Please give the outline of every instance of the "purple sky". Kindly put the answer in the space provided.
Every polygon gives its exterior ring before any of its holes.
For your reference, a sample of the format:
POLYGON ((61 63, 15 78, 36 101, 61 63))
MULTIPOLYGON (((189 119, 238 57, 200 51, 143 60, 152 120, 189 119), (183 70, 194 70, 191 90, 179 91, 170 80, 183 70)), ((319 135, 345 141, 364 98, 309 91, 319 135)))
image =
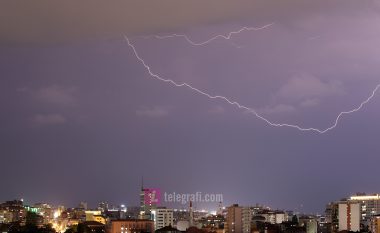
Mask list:
POLYGON ((337 128, 323 135, 286 128, 271 127, 255 117, 220 100, 210 100, 185 88, 178 88, 150 77, 121 35, 127 34, 140 54, 157 74, 180 83, 186 82, 213 95, 223 95, 255 109, 272 121, 324 129, 332 125, 339 112, 356 108, 380 81, 380 5, 378 1, 324 0, 318 2, 294 0, 274 1, 197 1, 187 2, 168 0, 164 1, 117 1, 111 4, 100 1, 84 1, 80 3, 41 1, 22 3, 4 0, 0 5, 0 154, 2 171, 0 201, 22 197, 31 203, 44 201, 72 205, 84 200, 93 205, 102 199, 117 204, 137 205, 141 175, 148 187, 157 187, 166 192, 193 193, 223 193, 226 205, 233 203, 247 204, 263 203, 271 207, 321 213, 326 203, 359 192, 378 193, 379 137, 379 93, 359 112, 343 116, 337 128), (145 39, 139 36, 151 35, 186 34, 195 41, 203 41, 216 35, 238 30, 243 26, 259 27, 274 22, 271 27, 258 31, 245 31, 229 40, 219 39, 204 47, 191 46, 183 38, 145 39))

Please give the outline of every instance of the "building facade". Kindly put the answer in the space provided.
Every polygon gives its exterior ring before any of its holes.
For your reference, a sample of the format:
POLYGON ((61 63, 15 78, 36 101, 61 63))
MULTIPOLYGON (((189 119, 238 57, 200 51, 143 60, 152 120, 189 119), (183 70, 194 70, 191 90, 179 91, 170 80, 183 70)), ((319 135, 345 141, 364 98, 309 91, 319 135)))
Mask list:
POLYGON ((157 208, 156 203, 154 200, 156 199, 156 195, 155 191, 156 190, 144 188, 142 185, 140 193, 140 215, 139 213, 140 219, 148 219, 153 220, 153 217, 151 211, 157 208))
POLYGON ((155 228, 156 230, 167 226, 173 226, 174 221, 173 220, 173 209, 162 208, 158 208, 151 211, 154 222, 155 228))
POLYGON ((318 222, 316 218, 315 217, 307 216, 302 216, 300 217, 299 218, 299 226, 305 227, 306 231, 306 233, 318 233, 318 222))
POLYGON ((380 196, 379 194, 367 195, 363 193, 352 196, 351 196, 349 200, 355 202, 360 202, 361 204, 361 211, 362 215, 361 215, 363 223, 366 225, 371 221, 373 215, 374 216, 380 214, 380 196))
POLYGON ((16 222, 20 221, 21 222, 25 220, 26 215, 26 211, 24 207, 23 202, 22 200, 15 200, 11 201, 7 201, 1 204, 0 205, 0 210, 4 211, 3 212, 3 221, 6 223, 16 222))
POLYGON ((252 217, 250 209, 245 207, 238 206, 238 204, 235 204, 227 208, 227 216, 225 224, 225 233, 246 233, 251 232, 251 217, 252 217))
POLYGON ((373 216, 371 222, 371 229, 370 229, 372 233, 380 233, 380 215, 375 215, 377 216, 373 216))
POLYGON ((338 205, 339 227, 339 231, 347 230, 348 231, 360 231, 361 213, 361 204, 357 202, 347 201, 343 201, 345 202, 340 202, 338 205))
POLYGON ((153 233, 154 231, 154 223, 152 220, 134 219, 129 219, 127 220, 112 220, 107 228, 106 232, 109 233, 121 233, 140 232, 146 232, 153 233))
POLYGON ((328 227, 331 232, 337 232, 338 230, 339 225, 338 212, 338 203, 336 202, 331 202, 326 205, 326 207, 325 214, 326 218, 325 220, 328 227))

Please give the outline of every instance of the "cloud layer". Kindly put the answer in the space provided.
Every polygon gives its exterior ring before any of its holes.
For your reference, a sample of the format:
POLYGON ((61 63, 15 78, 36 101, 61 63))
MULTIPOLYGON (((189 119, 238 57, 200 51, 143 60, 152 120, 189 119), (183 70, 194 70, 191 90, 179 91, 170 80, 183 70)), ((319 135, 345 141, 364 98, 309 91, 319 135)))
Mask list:
POLYGON ((342 0, 332 1, 324 0, 316 1, 294 0, 284 0, 280 2, 276 0, 242 0, 238 1, 216 0, 205 1, 201 0, 184 1, 172 0, 149 1, 116 0, 111 2, 98 0, 68 1, 51 1, 47 0, 23 1, 4 0, 0 4, 0 44, 8 43, 17 44, 21 43, 64 42, 80 39, 90 39, 96 37, 111 37, 118 36, 123 33, 134 34, 190 28, 200 24, 225 22, 245 18, 255 18, 259 22, 262 18, 277 20, 305 15, 315 14, 319 12, 330 11, 342 8, 342 2, 345 10, 356 12, 358 4, 372 8, 374 4, 372 1, 362 1, 342 0))
POLYGON ((167 107, 159 106, 149 107, 141 106, 137 111, 136 109, 136 114, 137 116, 148 117, 157 118, 164 117, 169 115, 169 112, 167 107))
POLYGON ((60 114, 36 114, 33 118, 32 120, 33 124, 38 125, 36 126, 45 125, 57 125, 66 123, 66 118, 60 114))
POLYGON ((341 95, 345 93, 343 86, 341 82, 337 80, 333 80, 323 81, 311 75, 307 74, 302 74, 293 77, 283 86, 279 89, 278 96, 284 98, 303 100, 304 99, 324 97, 336 95, 341 95))

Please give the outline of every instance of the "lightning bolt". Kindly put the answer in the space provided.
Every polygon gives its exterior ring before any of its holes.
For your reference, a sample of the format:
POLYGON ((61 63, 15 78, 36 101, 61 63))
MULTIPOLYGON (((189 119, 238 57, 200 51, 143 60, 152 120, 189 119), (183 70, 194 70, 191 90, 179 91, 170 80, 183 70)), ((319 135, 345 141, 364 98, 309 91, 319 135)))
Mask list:
POLYGON ((287 127, 296 129, 302 131, 310 131, 318 133, 323 134, 337 127, 339 121, 343 115, 350 114, 356 112, 360 110, 373 98, 380 87, 380 83, 376 86, 368 98, 361 102, 359 106, 351 110, 347 111, 340 112, 336 118, 334 123, 329 127, 324 129, 312 128, 304 128, 300 126, 291 124, 283 123, 276 123, 272 122, 261 115, 257 111, 252 108, 243 105, 224 96, 216 95, 212 95, 187 83, 178 83, 170 79, 164 78, 157 74, 152 71, 150 67, 138 53, 134 45, 130 41, 128 37, 124 35, 125 40, 130 48, 133 50, 135 56, 140 62, 144 67, 151 77, 160 81, 165 82, 171 84, 176 87, 186 87, 193 91, 210 99, 219 99, 231 105, 235 106, 240 109, 246 110, 248 112, 252 114, 269 125, 275 127, 287 127))
POLYGON ((187 35, 183 34, 174 34, 163 36, 155 35, 142 37, 146 39, 153 37, 157 39, 165 39, 177 37, 181 37, 183 38, 189 43, 194 46, 202 46, 206 45, 219 38, 225 39, 226 40, 230 40, 234 34, 238 34, 244 31, 256 31, 265 29, 270 27, 274 25, 274 23, 270 23, 261 27, 243 27, 239 30, 230 32, 227 36, 223 35, 217 35, 205 41, 201 42, 195 42, 188 37, 187 35))

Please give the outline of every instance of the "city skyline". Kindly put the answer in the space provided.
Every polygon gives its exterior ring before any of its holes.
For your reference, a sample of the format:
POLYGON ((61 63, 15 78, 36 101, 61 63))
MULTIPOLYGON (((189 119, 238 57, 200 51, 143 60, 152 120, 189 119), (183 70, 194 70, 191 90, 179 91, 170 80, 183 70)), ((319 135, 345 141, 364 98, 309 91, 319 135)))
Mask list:
MULTIPOLYGON (((80 202, 76 207, 71 207, 60 205, 55 206, 50 203, 38 203, 30 205, 21 200, 16 200, 0 202, 0 229, 4 232, 44 232, 53 233, 62 232, 69 233, 76 232, 80 233, 93 232, 103 233, 154 232, 162 232, 178 233, 182 232, 219 233, 256 233, 271 231, 281 233, 281 232, 328 233, 345 232, 365 232, 378 233, 380 224, 380 194, 372 194, 358 193, 353 196, 343 198, 327 203, 323 214, 312 214, 302 213, 290 210, 283 210, 273 209, 259 204, 244 206, 235 203, 224 207, 220 201, 217 211, 197 210, 191 201, 186 209, 174 209, 167 206, 159 206, 160 190, 142 187, 139 196, 141 205, 137 207, 122 205, 115 206, 105 201, 99 202, 96 207, 90 207, 87 202, 80 202)), ((198 198, 193 198, 194 202, 198 202, 198 198)), ((177 195, 177 199, 181 199, 181 195, 177 195)), ((182 199, 187 197, 183 193, 182 199)))

